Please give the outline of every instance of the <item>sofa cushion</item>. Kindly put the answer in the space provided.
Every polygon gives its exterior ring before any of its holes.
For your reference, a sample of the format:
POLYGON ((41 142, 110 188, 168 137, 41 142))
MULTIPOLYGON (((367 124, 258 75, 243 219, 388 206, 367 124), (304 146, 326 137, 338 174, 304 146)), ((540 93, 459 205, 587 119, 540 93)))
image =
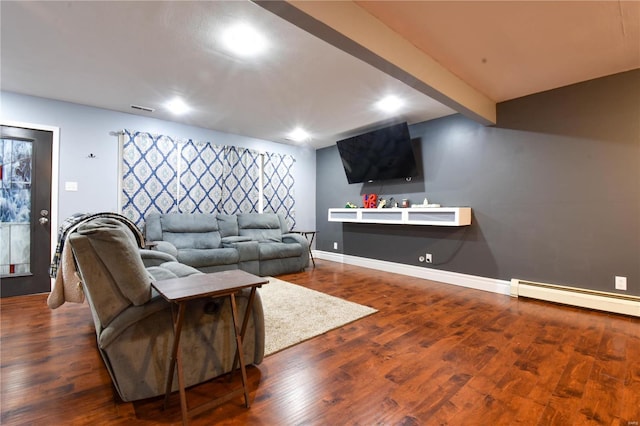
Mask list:
POLYGON ((227 265, 239 263, 239 256, 238 251, 234 248, 217 248, 215 249, 185 249, 179 250, 177 258, 179 262, 195 267, 195 268, 219 265, 227 265))
POLYGON ((221 247, 221 239, 219 231, 203 232, 187 232, 177 233, 165 231, 163 234, 164 241, 171 243, 179 251, 182 249, 190 248, 199 249, 213 249, 221 247))
POLYGON ((272 213, 244 213, 237 215, 239 234, 241 236, 246 236, 250 237, 254 240, 261 242, 282 242, 282 234, 280 221, 277 215, 272 213))
POLYGON ((162 240, 162 229, 160 219, 162 214, 156 213, 151 213, 145 217, 144 227, 145 237, 145 241, 155 241, 162 240))
MULTIPOLYGON (((164 268, 160 266, 150 266, 146 268, 152 277, 154 281, 158 281, 170 279, 178 278, 178 275, 173 272, 169 269, 164 268)), ((156 291, 152 286, 152 293, 156 291)))
POLYGON ((162 214, 160 220, 163 233, 168 231, 176 233, 185 232, 199 232, 218 231, 218 224, 216 216, 213 214, 197 213, 169 213, 167 214, 162 214))
POLYGON ((211 249, 221 247, 221 237, 218 226, 218 221, 215 215, 211 214, 195 213, 192 214, 182 213, 163 214, 160 218, 162 233, 162 240, 173 244, 178 250, 188 248, 211 249))
POLYGON ((281 258, 297 257, 301 256, 303 252, 303 248, 300 244, 294 243, 277 243, 263 243, 259 244, 259 250, 260 260, 283 259, 281 258))
POLYGON ((147 271, 151 274, 156 281, 166 279, 183 277, 203 273, 193 267, 174 261, 169 261, 163 263, 158 266, 147 267, 147 271))
POLYGON ((222 237, 225 238, 225 237, 238 236, 238 224, 236 215, 232 215, 218 214, 217 216, 219 231, 222 237))

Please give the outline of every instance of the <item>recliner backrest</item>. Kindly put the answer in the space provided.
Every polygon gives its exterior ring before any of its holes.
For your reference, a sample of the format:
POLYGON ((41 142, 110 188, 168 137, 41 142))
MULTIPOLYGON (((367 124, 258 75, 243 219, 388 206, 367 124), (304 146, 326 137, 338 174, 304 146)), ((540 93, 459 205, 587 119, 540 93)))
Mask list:
POLYGON ((237 215, 238 221, 239 235, 249 237, 259 242, 282 242, 282 233, 281 222, 278 216, 274 213, 242 213, 237 215))
POLYGON ((221 247, 221 235, 216 215, 212 214, 198 213, 173 213, 163 214, 151 213, 146 220, 146 239, 152 241, 166 241, 174 245, 178 250, 185 249, 212 249, 221 247))
POLYGON ((151 283, 152 279, 145 268, 134 240, 124 224, 114 219, 106 218, 96 218, 78 226, 77 231, 69 236, 68 241, 71 245, 81 277, 86 290, 86 295, 91 304, 97 329, 105 327, 124 310, 132 304, 138 306, 147 303, 151 297, 151 283))
POLYGON ((237 216, 235 215, 218 214, 217 217, 219 229, 222 238, 223 237, 238 236, 239 234, 237 216))

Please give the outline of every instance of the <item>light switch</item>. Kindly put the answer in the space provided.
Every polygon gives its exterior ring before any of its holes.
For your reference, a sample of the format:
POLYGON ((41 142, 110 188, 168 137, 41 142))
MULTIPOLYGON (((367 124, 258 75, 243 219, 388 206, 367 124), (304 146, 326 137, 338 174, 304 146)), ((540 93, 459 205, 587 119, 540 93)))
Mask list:
POLYGON ((65 183, 65 190, 68 191, 77 191, 78 189, 78 183, 76 182, 72 182, 68 181, 66 182, 65 183))

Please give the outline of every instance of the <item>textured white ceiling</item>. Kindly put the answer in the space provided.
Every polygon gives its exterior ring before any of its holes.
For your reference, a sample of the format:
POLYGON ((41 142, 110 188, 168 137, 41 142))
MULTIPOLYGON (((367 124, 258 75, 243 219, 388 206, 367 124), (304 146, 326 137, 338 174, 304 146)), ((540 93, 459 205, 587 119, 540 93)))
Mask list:
POLYGON ((453 111, 381 72, 314 37, 252 3, 242 2, 2 2, 2 89, 6 90, 187 123, 192 125, 284 143, 286 134, 296 126, 302 126, 312 134, 311 146, 319 147, 333 144, 339 135, 389 118, 373 108, 372 103, 387 93, 395 93, 406 99, 409 106, 404 115, 409 121, 416 122, 453 113, 453 111), (249 21, 268 38, 270 49, 259 58, 241 59, 232 56, 220 45, 218 34, 227 25, 239 21, 249 21), (193 112, 176 118, 162 108, 163 102, 178 94, 193 108, 193 112), (130 108, 131 104, 157 108, 154 113, 139 113, 130 108))
MULTIPOLYGON (((356 58, 332 46, 249 1, 221 2, 40 2, 4 1, 0 2, 1 25, 0 89, 152 117, 288 144, 285 135, 296 126, 304 126, 313 136, 307 145, 319 148, 391 118, 401 118, 413 123, 452 114, 453 110, 356 58), (229 54, 220 46, 218 34, 226 25, 239 21, 250 22, 266 35, 270 45, 268 53, 255 59, 238 59, 229 54), (397 117, 390 117, 376 110, 372 103, 390 92, 407 99, 407 106, 397 117), (190 114, 174 117, 161 105, 178 94, 194 109, 190 114), (152 114, 131 109, 131 104, 157 108, 152 114)), ((640 66, 639 2, 488 2, 365 2, 360 5, 468 83, 495 100, 505 100, 640 66)))

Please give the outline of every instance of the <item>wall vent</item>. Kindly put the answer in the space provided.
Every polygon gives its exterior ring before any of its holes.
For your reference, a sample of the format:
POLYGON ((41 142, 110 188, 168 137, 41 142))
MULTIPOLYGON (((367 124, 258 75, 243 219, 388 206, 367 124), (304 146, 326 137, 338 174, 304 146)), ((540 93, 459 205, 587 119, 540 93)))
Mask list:
POLYGON ((131 108, 134 109, 147 112, 154 112, 155 110, 156 109, 148 107, 136 105, 130 105, 131 108))
POLYGON ((604 311, 640 317, 640 297, 592 290, 574 288, 565 286, 512 279, 510 287, 510 293, 512 297, 526 297, 558 303, 604 311))

